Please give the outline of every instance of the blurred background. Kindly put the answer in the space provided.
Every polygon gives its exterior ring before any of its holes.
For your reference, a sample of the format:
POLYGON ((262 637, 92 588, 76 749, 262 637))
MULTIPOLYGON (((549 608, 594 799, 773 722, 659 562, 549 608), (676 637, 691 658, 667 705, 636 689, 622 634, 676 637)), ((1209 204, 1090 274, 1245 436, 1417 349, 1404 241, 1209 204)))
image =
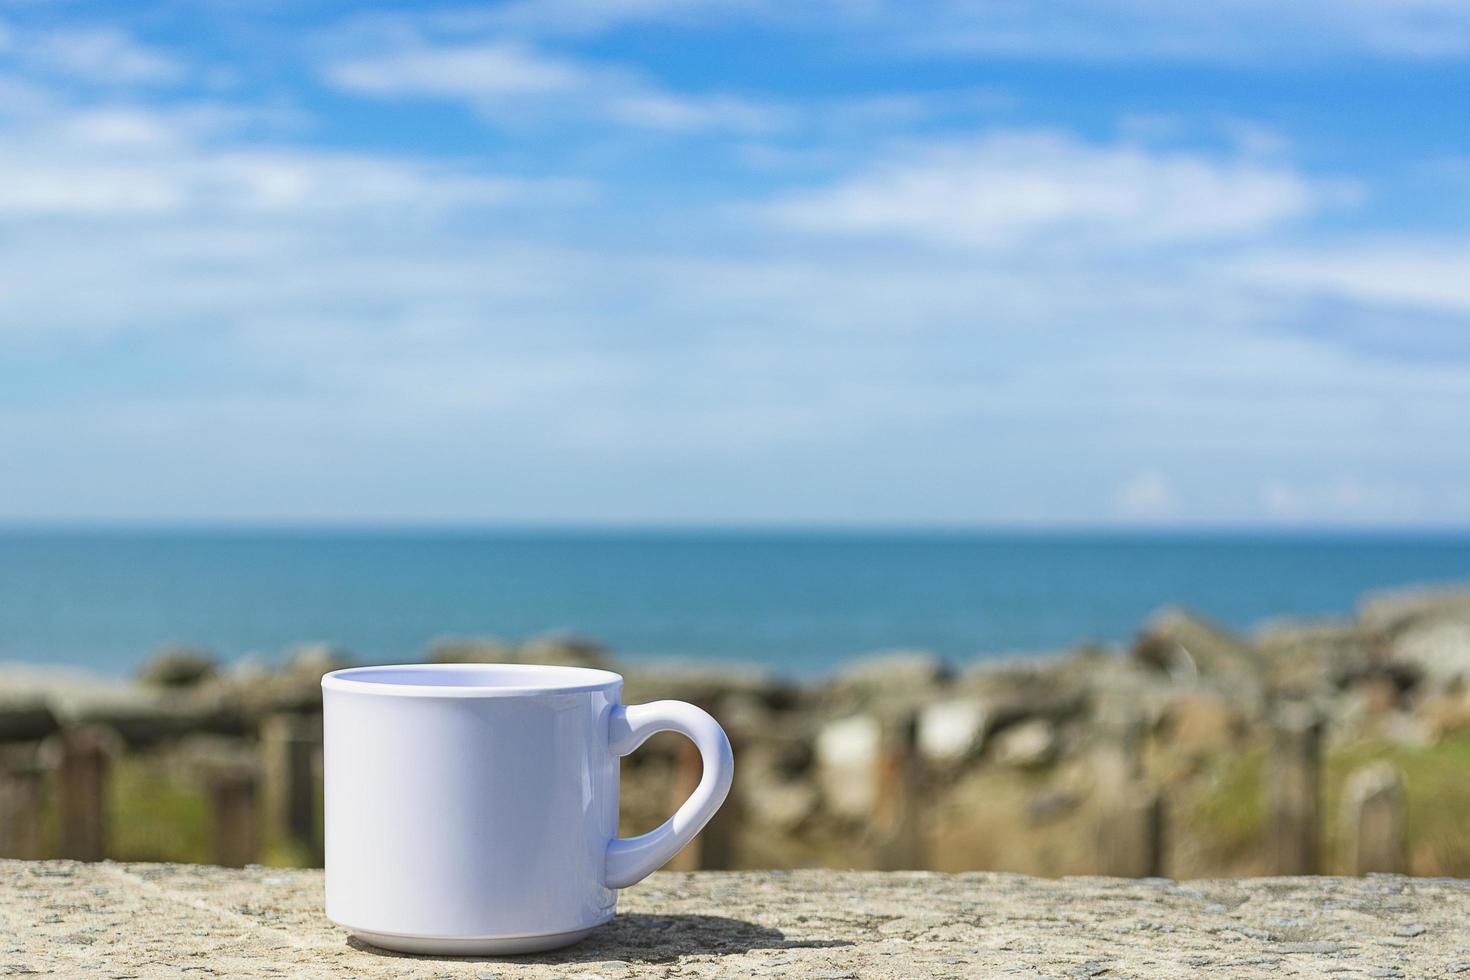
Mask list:
MULTIPOLYGON (((309 864, 320 861, 320 673, 339 664, 433 659, 604 664, 628 675, 628 700, 687 697, 715 711, 740 746, 735 799, 679 861, 684 867, 844 866, 1186 875, 1388 871, 1470 876, 1470 869, 1470 338, 1470 8, 1444 0, 1175 4, 704 0, 510 0, 500 3, 0 3, 0 855, 309 864)), ((698 777, 698 758, 670 737, 624 762, 624 832, 648 829, 698 777)))

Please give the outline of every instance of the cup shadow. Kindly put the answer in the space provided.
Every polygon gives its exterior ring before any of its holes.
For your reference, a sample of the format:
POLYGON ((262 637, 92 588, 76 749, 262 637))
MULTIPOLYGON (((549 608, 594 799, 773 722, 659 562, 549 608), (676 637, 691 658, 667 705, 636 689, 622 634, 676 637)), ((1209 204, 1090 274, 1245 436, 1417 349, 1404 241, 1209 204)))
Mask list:
POLYGON ((574 945, 541 953, 498 957, 446 957, 403 953, 380 949, 351 936, 346 941, 351 948, 383 957, 416 960, 448 960, 458 962, 501 960, 522 963, 562 964, 616 960, 632 963, 669 963, 687 955, 732 955, 759 949, 831 948, 853 945, 847 940, 788 940, 780 930, 729 917, 705 915, 621 913, 574 945))

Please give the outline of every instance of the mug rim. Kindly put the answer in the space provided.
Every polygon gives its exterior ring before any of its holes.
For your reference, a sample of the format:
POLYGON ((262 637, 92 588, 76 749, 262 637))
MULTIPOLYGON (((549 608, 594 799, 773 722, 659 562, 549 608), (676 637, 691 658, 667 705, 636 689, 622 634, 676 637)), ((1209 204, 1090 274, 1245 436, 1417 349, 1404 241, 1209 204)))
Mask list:
POLYGON ((555 665, 486 663, 419 663, 360 666, 335 670, 322 676, 321 685, 324 690, 383 696, 416 697, 506 697, 586 693, 610 689, 621 685, 623 678, 614 672, 597 668, 555 665), (457 674, 461 676, 479 674, 505 676, 524 675, 524 682, 518 683, 426 683, 425 674, 457 674), (424 678, 417 680, 401 680, 405 676, 424 678))

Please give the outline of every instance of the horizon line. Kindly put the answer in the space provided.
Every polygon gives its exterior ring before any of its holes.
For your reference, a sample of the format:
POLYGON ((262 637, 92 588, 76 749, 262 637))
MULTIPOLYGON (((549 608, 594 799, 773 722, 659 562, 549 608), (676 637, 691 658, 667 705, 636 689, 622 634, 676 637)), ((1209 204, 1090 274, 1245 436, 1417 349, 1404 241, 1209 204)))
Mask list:
POLYGON ((1391 537, 1470 537, 1470 524, 1219 522, 899 522, 745 521, 465 521, 288 519, 284 520, 224 519, 178 520, 127 519, 35 520, 0 518, 0 534, 35 533, 218 533, 223 534, 290 533, 351 534, 355 533, 490 534, 682 535, 689 534, 932 535, 1008 535, 1022 537, 1064 535, 1159 537, 1219 536, 1304 537, 1333 536, 1391 537))

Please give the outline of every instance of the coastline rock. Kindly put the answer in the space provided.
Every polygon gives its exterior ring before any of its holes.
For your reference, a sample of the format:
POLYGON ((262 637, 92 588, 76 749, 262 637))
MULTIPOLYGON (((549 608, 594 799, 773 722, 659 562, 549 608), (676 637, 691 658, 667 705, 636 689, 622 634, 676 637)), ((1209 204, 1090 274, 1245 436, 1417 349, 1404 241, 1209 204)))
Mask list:
POLYGON ((1446 620, 1470 621, 1470 585, 1413 587, 1371 592, 1360 601, 1358 620, 1365 631, 1378 636, 1390 637, 1408 627, 1432 620, 1446 620))
POLYGON ((744 810, 755 822, 782 832, 795 831, 818 811, 821 801, 817 786, 810 776, 812 756, 810 747, 799 741, 782 740, 754 743, 740 754, 736 779, 741 785, 740 797, 744 810))
POLYGON ((993 757, 999 763, 1017 768, 1027 769, 1040 768, 1051 764, 1059 756, 1060 742, 1057 730, 1051 722, 1042 718, 1034 718, 1006 728, 995 735, 993 741, 993 757))
POLYGON ((1167 743, 1172 748, 1194 756, 1204 756, 1229 750, 1247 730, 1247 720, 1236 705, 1216 691, 1193 691, 1179 695, 1171 702, 1162 722, 1167 743))
POLYGON ((1302 697, 1345 687, 1374 671, 1373 642, 1351 621, 1288 621, 1268 623, 1256 633, 1255 644, 1263 659, 1270 688, 1276 693, 1289 697, 1302 697))
POLYGON ((952 668, 943 660, 931 652, 918 650, 896 650, 877 653, 858 658, 841 669, 832 680, 831 687, 840 695, 860 698, 910 698, 925 695, 950 682, 954 676, 952 668))
POLYGON ((1133 659, 1140 664, 1164 673, 1178 683, 1200 678, 1221 685, 1237 695, 1259 701, 1264 693, 1264 666, 1261 656, 1248 642, 1224 628, 1193 612, 1171 606, 1152 615, 1131 649, 1133 659))
POLYGON ((1432 691, 1441 691, 1463 686, 1470 681, 1470 618, 1421 620, 1402 629, 1391 642, 1389 657, 1393 664, 1408 667, 1419 675, 1432 691))
POLYGON ((1075 792, 1064 787, 1053 787, 1029 795, 1025 802, 1025 816, 1032 825, 1043 825, 1067 816, 1076 810, 1082 804, 1082 797, 1075 792))
POLYGON ((869 714, 859 714, 829 722, 818 731, 814 746, 817 780, 824 806, 832 815, 855 821, 865 820, 872 811, 876 797, 876 776, 877 760, 882 741, 882 724, 878 718, 869 714))
POLYGON ((761 782, 756 789, 742 797, 747 812, 758 823, 782 832, 789 833, 796 831, 819 811, 820 797, 817 788, 809 782, 800 780, 761 782))
POLYGON ((623 665, 617 669, 624 677, 624 702, 632 703, 664 699, 684 700, 699 704, 718 716, 725 717, 719 706, 727 700, 744 702, 739 711, 748 711, 754 704, 769 709, 784 709, 794 705, 797 695, 795 689, 765 668, 751 664, 730 662, 691 661, 672 659, 640 661, 623 665))
POLYGON ((138 672, 138 680, 147 685, 166 688, 185 688, 195 686, 218 675, 219 669, 217 658, 207 650, 185 647, 169 647, 158 651, 147 660, 138 672))
POLYGON ((98 725, 113 729, 130 745, 143 746, 192 732, 232 732, 238 729, 234 715, 212 698, 199 696, 194 692, 163 689, 122 682, 80 670, 12 665, 0 672, 4 685, 4 703, 22 706, 8 725, 16 738, 40 737, 51 732, 39 730, 53 724, 51 731, 83 725, 98 725))
POLYGON ((940 763, 963 762, 975 756, 983 749, 991 714, 985 702, 978 698, 959 698, 933 702, 920 708, 917 721, 917 739, 919 750, 926 759, 940 763))
POLYGON ((284 668, 264 690, 265 702, 260 706, 264 712, 282 711, 308 713, 321 711, 321 679, 327 672, 356 665, 347 653, 329 644, 315 643, 296 647, 288 655, 284 668))
MULTIPOLYGON (((1136 719, 1148 729, 1155 729, 1163 722, 1174 699, 1179 696, 1181 685, 1154 669, 1142 665, 1121 651, 1084 650, 1058 665, 1058 673, 1067 680, 1045 704, 1046 710, 1037 713, 1059 723, 1087 714, 1094 719, 1126 716, 1136 719)), ((1039 699, 1037 685, 1031 687, 1033 701, 1039 699)))
POLYGON ((607 649, 597 641, 579 634, 562 632, 553 632, 534 637, 522 644, 517 653, 519 663, 598 668, 606 668, 610 661, 607 649))
POLYGON ((355 662, 349 653, 328 643, 310 643, 293 648, 288 654, 283 674, 286 678, 319 685, 321 677, 331 671, 354 666, 355 662))
POLYGON ((1060 723, 1076 717, 1085 711, 1092 693, 1088 688, 1097 678, 1090 668, 1079 669, 1079 661, 1069 655, 1028 663, 1017 661, 987 661, 970 667, 953 686, 956 697, 965 696, 984 702, 987 715, 985 733, 986 738, 1007 727, 1035 718, 1060 723))
POLYGON ((0 742, 27 741, 41 739, 59 730, 60 724, 45 699, 33 694, 13 692, 4 687, 0 687, 0 742))
POLYGON ((445 664, 459 663, 478 664, 511 663, 516 662, 516 651, 500 638, 488 637, 446 637, 431 642, 425 662, 445 664))
POLYGON ((207 684, 205 688, 246 717, 256 719, 275 712, 317 713, 321 711, 321 677, 330 671, 355 666, 354 662, 346 652, 325 643, 299 645, 288 653, 284 666, 273 672, 254 660, 246 659, 223 674, 217 683, 207 684))

